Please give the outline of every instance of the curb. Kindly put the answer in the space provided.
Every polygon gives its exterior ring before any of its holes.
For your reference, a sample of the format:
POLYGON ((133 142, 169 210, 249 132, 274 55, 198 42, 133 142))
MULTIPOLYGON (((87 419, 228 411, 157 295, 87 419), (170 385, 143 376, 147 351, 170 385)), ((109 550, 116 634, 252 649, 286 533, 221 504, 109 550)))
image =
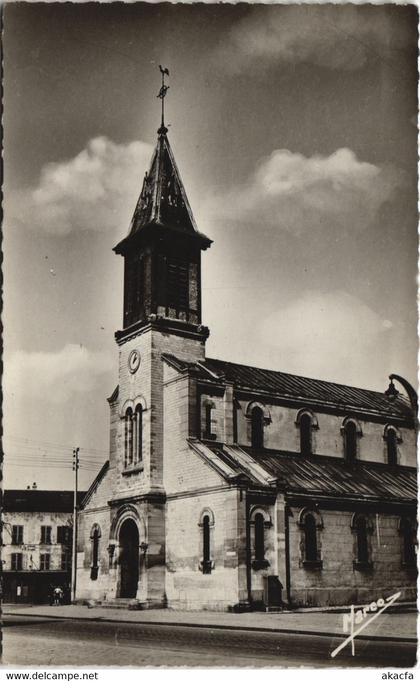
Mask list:
MULTIPOLYGON (((317 636, 346 639, 349 634, 321 631, 307 631, 288 628, 281 628, 275 629, 264 627, 241 626, 218 624, 188 623, 184 622, 153 622, 149 620, 133 620, 115 619, 103 617, 87 617, 59 615, 47 615, 20 613, 4 613, 3 611, 2 615, 26 617, 38 617, 50 619, 64 620, 101 622, 121 624, 164 626, 171 626, 189 628, 214 629, 241 631, 262 632, 276 634, 293 634, 307 636, 317 636)), ((364 640, 400 643, 413 643, 417 644, 417 638, 413 637, 399 637, 370 635, 358 635, 356 640, 364 640)))

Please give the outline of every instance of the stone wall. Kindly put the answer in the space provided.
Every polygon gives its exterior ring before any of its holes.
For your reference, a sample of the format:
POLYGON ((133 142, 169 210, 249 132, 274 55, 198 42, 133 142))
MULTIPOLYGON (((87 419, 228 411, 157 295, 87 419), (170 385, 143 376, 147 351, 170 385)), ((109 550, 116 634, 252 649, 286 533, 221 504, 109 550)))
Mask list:
MULTIPOLYGON (((266 448, 295 452, 300 452, 300 432, 295 420, 300 409, 270 404, 267 400, 265 404, 270 412, 270 420, 264 425, 264 444, 266 448)), ((319 427, 312 430, 313 453, 322 456, 336 456, 343 459, 344 453, 343 438, 341 428, 345 415, 328 414, 314 411, 319 427)), ((363 435, 358 439, 358 458, 362 460, 383 463, 387 463, 387 450, 383 432, 387 422, 376 423, 358 418, 363 435)), ((200 438, 205 434, 205 404, 208 399, 215 405, 212 411, 212 431, 217 441, 223 441, 225 433, 223 397, 210 393, 201 395, 200 438)), ((398 464, 408 466, 416 466, 416 440, 414 430, 400 427, 399 432, 402 440, 398 444, 398 464)), ((238 445, 251 445, 251 424, 246 415, 250 401, 239 400, 236 410, 238 445)))
POLYGON ((322 569, 309 569, 302 566, 302 531, 297 524, 301 508, 293 508, 289 523, 290 533, 291 589, 293 605, 318 606, 365 603, 381 597, 386 597, 402 590, 401 600, 415 600, 416 578, 412 570, 402 567, 402 539, 398 530, 399 516, 383 514, 367 514, 371 521, 372 531, 368 538, 373 566, 371 570, 361 571, 353 568, 353 561, 356 557, 355 546, 355 536, 351 528, 353 512, 345 511, 320 510, 323 526, 320 534, 322 569))

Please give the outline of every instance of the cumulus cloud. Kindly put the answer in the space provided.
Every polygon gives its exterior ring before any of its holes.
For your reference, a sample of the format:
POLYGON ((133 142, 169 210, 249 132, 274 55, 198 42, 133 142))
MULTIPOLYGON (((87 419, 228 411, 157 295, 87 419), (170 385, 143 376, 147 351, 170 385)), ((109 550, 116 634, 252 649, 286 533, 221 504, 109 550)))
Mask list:
POLYGON ((405 174, 391 165, 382 167, 359 160, 351 149, 342 148, 327 156, 316 155, 309 158, 285 149, 276 150, 268 157, 264 158, 243 186, 235 187, 224 195, 208 197, 207 213, 217 218, 258 220, 259 223, 299 233, 318 224, 330 223, 340 227, 363 228, 369 224, 385 202, 392 199, 396 190, 405 183, 405 174))
POLYGON ((332 69, 355 70, 362 68, 369 58, 380 58, 386 51, 405 48, 412 35, 407 24, 401 20, 407 17, 396 17, 395 11, 380 7, 360 7, 348 5, 344 7, 323 6, 257 6, 250 9, 246 16, 233 27, 228 38, 218 48, 216 59, 221 61, 234 73, 240 73, 252 67, 263 69, 269 64, 283 61, 296 63, 305 62, 332 69))
POLYGON ((59 235, 66 234, 74 230, 96 230, 100 231, 117 229, 129 222, 141 187, 142 175, 149 165, 152 149, 150 145, 137 140, 126 144, 117 144, 104 137, 96 137, 88 142, 87 146, 72 159, 48 164, 42 168, 38 185, 15 194, 8 199, 5 209, 5 215, 8 222, 18 221, 28 227, 59 235))
MULTIPOLYGON (((308 291, 288 305, 277 310, 262 323, 260 330, 260 342, 271 347, 271 352, 277 350, 283 358, 282 366, 287 366, 287 371, 303 375, 328 378, 337 381, 362 384, 372 387, 383 372, 383 367, 388 365, 391 371, 395 357, 403 355, 404 351, 403 329, 398 328, 389 320, 383 318, 362 301, 346 292, 339 290, 328 294, 318 291, 308 291)), ((382 380, 386 388, 386 374, 382 380)))
POLYGON ((99 378, 113 368, 113 359, 105 352, 92 352, 83 346, 72 344, 67 344, 60 350, 56 352, 37 352, 15 351, 5 365, 4 380, 4 390, 8 397, 9 406, 22 401, 26 403, 30 400, 45 400, 51 403, 63 403, 70 399, 95 390, 99 378))

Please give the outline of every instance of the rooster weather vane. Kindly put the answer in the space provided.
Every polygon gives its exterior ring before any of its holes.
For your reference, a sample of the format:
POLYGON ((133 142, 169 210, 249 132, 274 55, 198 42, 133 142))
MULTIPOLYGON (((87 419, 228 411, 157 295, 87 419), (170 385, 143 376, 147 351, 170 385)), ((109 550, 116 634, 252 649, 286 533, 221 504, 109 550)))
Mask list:
POLYGON ((157 97, 161 99, 162 105, 162 109, 161 130, 166 131, 164 123, 164 99, 167 93, 169 86, 165 84, 165 75, 169 76, 169 72, 168 68, 164 68, 160 64, 159 67, 162 77, 162 82, 160 90, 157 97))

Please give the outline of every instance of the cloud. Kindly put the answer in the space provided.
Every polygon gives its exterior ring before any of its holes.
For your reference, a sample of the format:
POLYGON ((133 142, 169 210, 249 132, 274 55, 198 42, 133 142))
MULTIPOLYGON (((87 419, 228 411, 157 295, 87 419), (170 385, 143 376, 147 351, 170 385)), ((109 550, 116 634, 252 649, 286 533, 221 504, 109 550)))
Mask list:
POLYGON ((310 63, 323 67, 350 71, 362 68, 369 58, 377 59, 389 54, 390 50, 404 49, 413 38, 414 31, 410 30, 406 13, 396 12, 396 8, 347 6, 343 7, 325 6, 277 6, 267 7, 253 7, 242 20, 233 26, 229 36, 217 50, 216 60, 222 62, 233 73, 240 73, 252 68, 264 69, 268 65, 279 62, 310 63))
POLYGON ((328 294, 318 291, 308 291, 288 305, 284 306, 265 319, 260 328, 260 342, 271 347, 271 353, 275 350, 283 357, 283 366, 287 366, 287 371, 297 374, 328 378, 330 380, 374 386, 382 374, 385 389, 387 375, 383 374, 385 365, 392 371, 394 360, 404 354, 404 336, 403 329, 395 326, 390 320, 383 318, 358 298, 343 291, 339 290, 328 294))
POLYGON ((95 390, 97 386, 98 379, 111 370, 114 365, 113 359, 106 352, 92 352, 83 346, 72 344, 67 344, 60 350, 56 352, 35 352, 15 351, 5 365, 4 380, 4 390, 8 398, 8 407, 12 408, 13 403, 18 404, 22 402, 29 405, 29 400, 44 401, 57 404, 65 402, 70 399, 95 390))
POLYGON ((141 189, 142 175, 150 163, 152 148, 149 144, 139 141, 134 141, 127 144, 117 144, 104 137, 96 137, 88 142, 86 148, 70 160, 48 164, 42 168, 37 186, 14 194, 8 199, 5 209, 6 220, 10 222, 17 221, 25 226, 58 235, 67 234, 74 230, 95 230, 100 231, 118 229, 129 223, 136 201, 141 189))
POLYGON ((392 166, 379 166, 358 160, 353 150, 342 148, 327 156, 316 155, 309 157, 283 149, 273 151, 271 155, 261 160, 255 171, 242 186, 234 187, 224 195, 210 196, 206 202, 206 213, 214 218, 232 220, 244 219, 297 233, 301 233, 320 224, 329 224, 340 228, 361 229, 370 224, 383 204, 393 198, 395 191, 405 183, 405 173, 392 166))

